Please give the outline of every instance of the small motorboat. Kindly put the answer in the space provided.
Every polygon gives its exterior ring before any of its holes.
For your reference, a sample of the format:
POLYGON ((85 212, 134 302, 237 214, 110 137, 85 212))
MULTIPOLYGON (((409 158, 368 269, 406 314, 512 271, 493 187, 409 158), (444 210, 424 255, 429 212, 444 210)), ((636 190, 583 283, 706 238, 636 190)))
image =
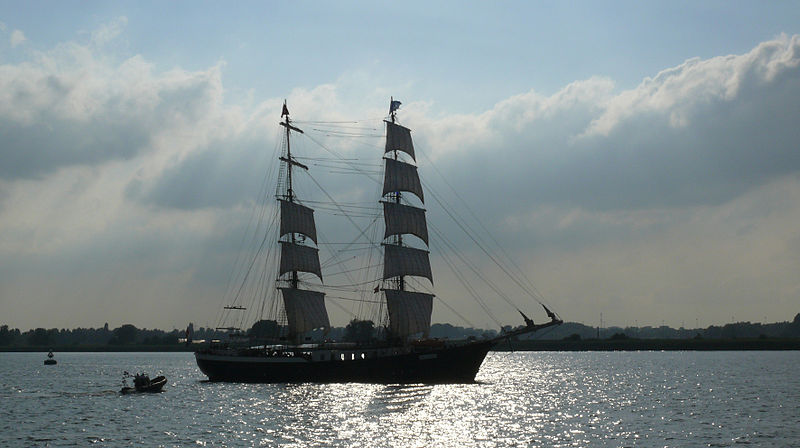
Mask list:
POLYGON ((131 376, 128 372, 124 372, 123 382, 123 386, 120 393, 125 394, 149 392, 152 393, 161 392, 163 387, 167 381, 164 376, 160 376, 150 379, 148 375, 142 373, 131 376), (127 383, 127 378, 133 378, 133 387, 129 387, 127 383))
POLYGON ((47 356, 47 358, 48 359, 44 360, 44 365, 56 365, 57 363, 58 362, 54 359, 54 355, 52 351, 53 350, 50 350, 47 356))

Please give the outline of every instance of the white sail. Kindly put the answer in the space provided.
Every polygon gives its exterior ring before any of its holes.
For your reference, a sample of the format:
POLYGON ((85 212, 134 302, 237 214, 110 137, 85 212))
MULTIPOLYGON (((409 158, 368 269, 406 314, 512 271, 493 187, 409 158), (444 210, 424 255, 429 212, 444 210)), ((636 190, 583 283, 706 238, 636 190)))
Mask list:
POLYGON ((420 332, 424 333, 424 337, 428 336, 432 311, 432 303, 433 295, 424 293, 387 289, 383 291, 386 293, 387 306, 389 315, 390 329, 393 335, 401 338, 420 332))
POLYGON ((384 266, 383 279, 408 275, 419 276, 427 278, 433 283, 431 268, 427 251, 413 248, 389 244, 384 244, 384 266))
POLYGON ((387 202, 383 202, 385 226, 385 232, 384 239, 392 235, 411 234, 418 237, 428 244, 428 234, 425 216, 425 210, 420 208, 396 203, 387 202))
POLYGON ((279 199, 281 212, 280 231, 280 237, 289 233, 299 233, 308 237, 316 243, 317 239, 314 217, 314 213, 313 209, 304 206, 297 203, 279 199))
POLYGON ((413 165, 391 159, 386 159, 383 191, 382 195, 393 192, 404 191, 414 193, 424 204, 424 198, 420 180, 417 171, 417 167, 413 165))
POLYGON ((310 331, 319 328, 330 328, 330 323, 324 301, 324 293, 313 291, 289 288, 279 288, 282 293, 289 328, 291 334, 298 334, 310 331))
POLYGON ((280 276, 288 272, 297 271, 307 272, 315 274, 322 280, 322 276, 318 253, 318 249, 285 241, 280 241, 281 245, 280 276))
POLYGON ((408 154, 416 161, 415 156, 412 138, 409 129, 389 121, 385 121, 387 125, 387 135, 385 148, 385 152, 396 150, 402 151, 408 154))

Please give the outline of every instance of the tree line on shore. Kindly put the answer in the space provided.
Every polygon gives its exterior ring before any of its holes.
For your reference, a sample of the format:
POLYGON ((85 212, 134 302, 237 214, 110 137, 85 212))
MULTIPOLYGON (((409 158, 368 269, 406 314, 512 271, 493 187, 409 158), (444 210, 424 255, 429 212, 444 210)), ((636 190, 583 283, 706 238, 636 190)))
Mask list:
MULTIPOLYGON (((224 339, 228 333, 216 329, 200 327, 195 329, 191 322, 186 330, 174 329, 170 331, 155 329, 138 328, 131 324, 125 324, 112 330, 107 323, 101 328, 52 329, 38 328, 24 331, 4 325, 0 325, 0 347, 91 346, 129 346, 133 345, 154 346, 173 345, 188 338, 192 340, 224 339)), ((523 338, 548 340, 571 339, 685 339, 696 338, 719 339, 776 338, 800 338, 800 312, 791 321, 766 324, 762 323, 740 322, 704 328, 687 329, 682 327, 677 329, 666 326, 654 327, 613 327, 600 328, 574 322, 569 322, 523 338)), ((316 340, 324 338, 349 341, 364 341, 374 338, 377 329, 372 321, 353 320, 346 327, 333 327, 324 335, 319 331, 311 334, 311 339, 316 340)), ((501 331, 454 326, 450 324, 432 324, 429 337, 453 339, 487 339, 497 336, 501 331)), ((243 336, 254 338, 276 337, 283 330, 276 321, 263 320, 255 323, 243 336)))
POLYGON ((666 326, 653 327, 649 326, 641 327, 629 326, 625 327, 613 326, 600 328, 573 322, 568 322, 556 327, 551 327, 552 331, 545 334, 535 333, 521 339, 598 339, 626 338, 633 339, 689 339, 693 338, 718 339, 788 338, 800 338, 800 312, 791 321, 768 323, 738 322, 721 325, 714 325, 704 328, 673 328, 666 326))
MULTIPOLYGON (((95 328, 57 329, 36 328, 23 332, 16 328, 10 329, 8 325, 0 325, 0 347, 16 347, 33 346, 37 347, 54 346, 93 346, 156 345, 175 345, 180 337, 185 337, 187 331, 174 329, 170 331, 155 329, 138 328, 131 324, 125 324, 111 330, 107 323, 103 327, 95 328)), ((198 338, 212 338, 225 336, 223 332, 200 327, 195 333, 198 338)))

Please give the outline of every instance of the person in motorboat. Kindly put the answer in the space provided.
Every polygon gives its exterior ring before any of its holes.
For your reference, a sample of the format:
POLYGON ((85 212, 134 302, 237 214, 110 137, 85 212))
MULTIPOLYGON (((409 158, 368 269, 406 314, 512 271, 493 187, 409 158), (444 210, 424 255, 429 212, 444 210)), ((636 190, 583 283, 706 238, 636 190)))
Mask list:
POLYGON ((135 392, 160 392, 167 381, 163 375, 155 378, 151 380, 148 375, 142 373, 138 373, 133 376, 133 383, 134 387, 132 388, 127 385, 127 378, 132 377, 126 370, 123 377, 123 387, 120 392, 124 394, 135 392))

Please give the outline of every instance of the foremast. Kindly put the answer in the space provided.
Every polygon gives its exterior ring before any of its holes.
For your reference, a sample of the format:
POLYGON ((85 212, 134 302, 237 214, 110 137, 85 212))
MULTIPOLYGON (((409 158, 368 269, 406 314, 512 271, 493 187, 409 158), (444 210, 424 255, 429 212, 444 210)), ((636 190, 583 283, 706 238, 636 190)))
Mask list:
POLYGON ((401 103, 390 99, 389 120, 385 120, 387 130, 384 157, 385 166, 383 191, 381 203, 383 207, 385 228, 384 241, 383 286, 389 318, 389 338, 403 340, 410 336, 420 333, 426 338, 429 332, 432 310, 433 294, 411 291, 407 287, 406 276, 417 276, 426 278, 433 284, 428 250, 408 246, 403 243, 403 235, 414 235, 428 247, 428 233, 424 209, 401 202, 404 192, 414 194, 424 205, 424 196, 416 165, 402 161, 399 157, 400 152, 404 153, 416 162, 413 143, 409 129, 396 123, 396 112, 401 103), (390 158, 385 156, 391 152, 390 158))
POLYGON ((286 103, 284 103, 281 116, 284 120, 279 123, 285 130, 286 151, 279 159, 285 165, 286 175, 285 188, 276 195, 280 208, 280 226, 278 240, 281 249, 278 278, 278 288, 282 293, 290 340, 299 343, 303 333, 319 328, 330 329, 330 323, 324 300, 324 293, 301 288, 298 272, 314 273, 322 282, 322 275, 317 248, 304 244, 309 240, 317 245, 317 235, 313 209, 299 204, 293 186, 293 170, 297 168, 308 170, 307 166, 295 160, 291 152, 291 132, 303 134, 302 130, 292 125, 286 103))

